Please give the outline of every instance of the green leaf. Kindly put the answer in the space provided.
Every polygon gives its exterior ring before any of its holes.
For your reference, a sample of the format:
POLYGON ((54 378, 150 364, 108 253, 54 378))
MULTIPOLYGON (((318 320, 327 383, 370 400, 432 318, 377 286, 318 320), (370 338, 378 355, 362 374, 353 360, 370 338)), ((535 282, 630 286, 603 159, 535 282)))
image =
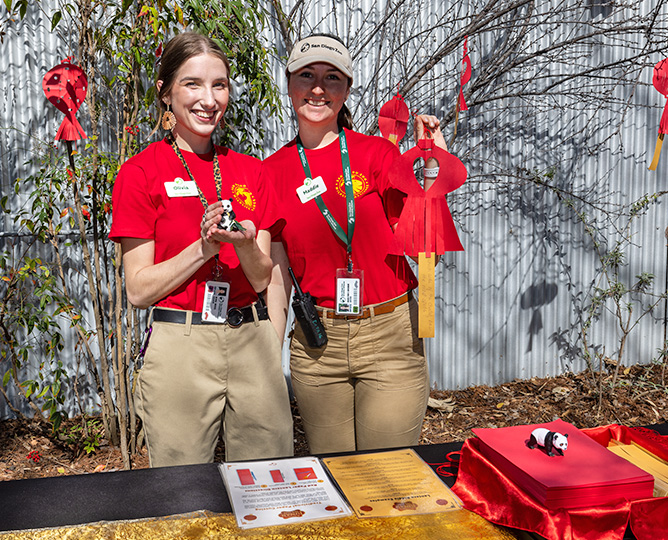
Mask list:
POLYGON ((8 370, 7 370, 3 378, 3 387, 6 387, 11 377, 11 369, 10 369, 8 370))
POLYGON ((4 0, 5 5, 8 12, 11 12, 12 6, 12 0, 4 0))
POLYGON ((55 29, 62 17, 62 15, 61 11, 56 11, 58 12, 55 12, 52 18, 51 25, 51 32, 55 29))
POLYGON ((42 398, 48 392, 49 388, 48 384, 36 397, 38 398, 42 398))

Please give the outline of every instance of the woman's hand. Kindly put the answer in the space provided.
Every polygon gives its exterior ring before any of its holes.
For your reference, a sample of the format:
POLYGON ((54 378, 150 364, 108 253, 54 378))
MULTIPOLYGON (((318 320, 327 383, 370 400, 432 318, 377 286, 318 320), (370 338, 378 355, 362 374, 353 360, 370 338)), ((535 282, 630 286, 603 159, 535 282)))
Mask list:
POLYGON ((228 231, 219 227, 219 224, 222 220, 224 211, 221 200, 216 203, 209 205, 203 215, 201 226, 201 234, 202 238, 205 243, 215 247, 216 254, 220 246, 220 243, 230 243, 236 247, 243 247, 252 244, 255 240, 257 231, 253 221, 245 220, 239 223, 246 230, 240 231, 228 231))
POLYGON ((270 279, 272 267, 270 255, 270 235, 268 231, 262 231, 258 234, 256 226, 251 220, 244 220, 239 223, 245 230, 228 231, 218 226, 223 217, 224 209, 221 200, 206 207, 201 224, 201 235, 205 251, 213 250, 213 255, 219 252, 221 243, 229 243, 234 247, 244 273, 256 292, 261 292, 266 289, 270 279))
POLYGON ((440 129, 440 122, 438 118, 432 115, 416 115, 414 122, 414 136, 417 145, 418 140, 426 138, 434 140, 434 144, 447 152, 447 146, 443 135, 440 129))

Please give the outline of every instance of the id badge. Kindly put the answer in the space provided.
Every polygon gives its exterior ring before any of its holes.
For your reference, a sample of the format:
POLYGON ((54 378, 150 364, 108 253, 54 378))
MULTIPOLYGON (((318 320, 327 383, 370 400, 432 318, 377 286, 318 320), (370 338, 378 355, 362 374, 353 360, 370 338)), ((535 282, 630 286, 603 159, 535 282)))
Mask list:
POLYGON ((363 270, 359 269, 354 269, 349 272, 347 268, 341 268, 336 270, 336 296, 335 313, 341 315, 360 316, 362 312, 363 284, 363 270))
POLYGON ((230 288, 230 284, 225 282, 213 281, 207 281, 204 298, 202 313, 202 321, 209 323, 225 323, 227 314, 230 288))

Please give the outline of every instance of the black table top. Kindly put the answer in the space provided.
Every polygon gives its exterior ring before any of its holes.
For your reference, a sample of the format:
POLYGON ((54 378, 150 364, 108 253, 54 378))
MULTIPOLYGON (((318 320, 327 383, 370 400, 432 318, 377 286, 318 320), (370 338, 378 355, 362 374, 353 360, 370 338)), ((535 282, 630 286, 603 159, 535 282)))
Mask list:
MULTIPOLYGON (((146 469, 0 482, 0 531, 65 526, 104 521, 140 519, 180 514, 202 510, 220 513, 230 513, 232 509, 217 464, 204 464, 146 469)), ((435 469, 437 465, 446 461, 446 454, 461 449, 462 442, 412 447, 420 456, 435 469)), ((444 478, 445 482, 452 486, 455 478, 444 478)))

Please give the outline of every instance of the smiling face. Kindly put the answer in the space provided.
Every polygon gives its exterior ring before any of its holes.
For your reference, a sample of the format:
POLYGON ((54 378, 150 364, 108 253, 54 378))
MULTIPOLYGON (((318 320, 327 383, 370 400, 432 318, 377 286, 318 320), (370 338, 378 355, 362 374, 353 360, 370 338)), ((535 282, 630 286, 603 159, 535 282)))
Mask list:
MULTIPOLYGON (((205 153, 211 149, 211 135, 223 116, 229 101, 229 73, 223 61, 213 54, 201 54, 190 58, 182 64, 176 73, 172 87, 163 98, 165 104, 171 105, 171 109, 176 117, 177 123, 173 133, 179 147, 189 151, 205 153)), ((157 86, 160 91, 163 81, 159 80, 157 86)))
POLYGON ((338 114, 347 98, 350 90, 350 80, 340 71, 330 64, 319 62, 305 66, 290 75, 288 83, 288 92, 298 118, 300 133, 303 129, 316 128, 338 131, 337 120, 338 114))

